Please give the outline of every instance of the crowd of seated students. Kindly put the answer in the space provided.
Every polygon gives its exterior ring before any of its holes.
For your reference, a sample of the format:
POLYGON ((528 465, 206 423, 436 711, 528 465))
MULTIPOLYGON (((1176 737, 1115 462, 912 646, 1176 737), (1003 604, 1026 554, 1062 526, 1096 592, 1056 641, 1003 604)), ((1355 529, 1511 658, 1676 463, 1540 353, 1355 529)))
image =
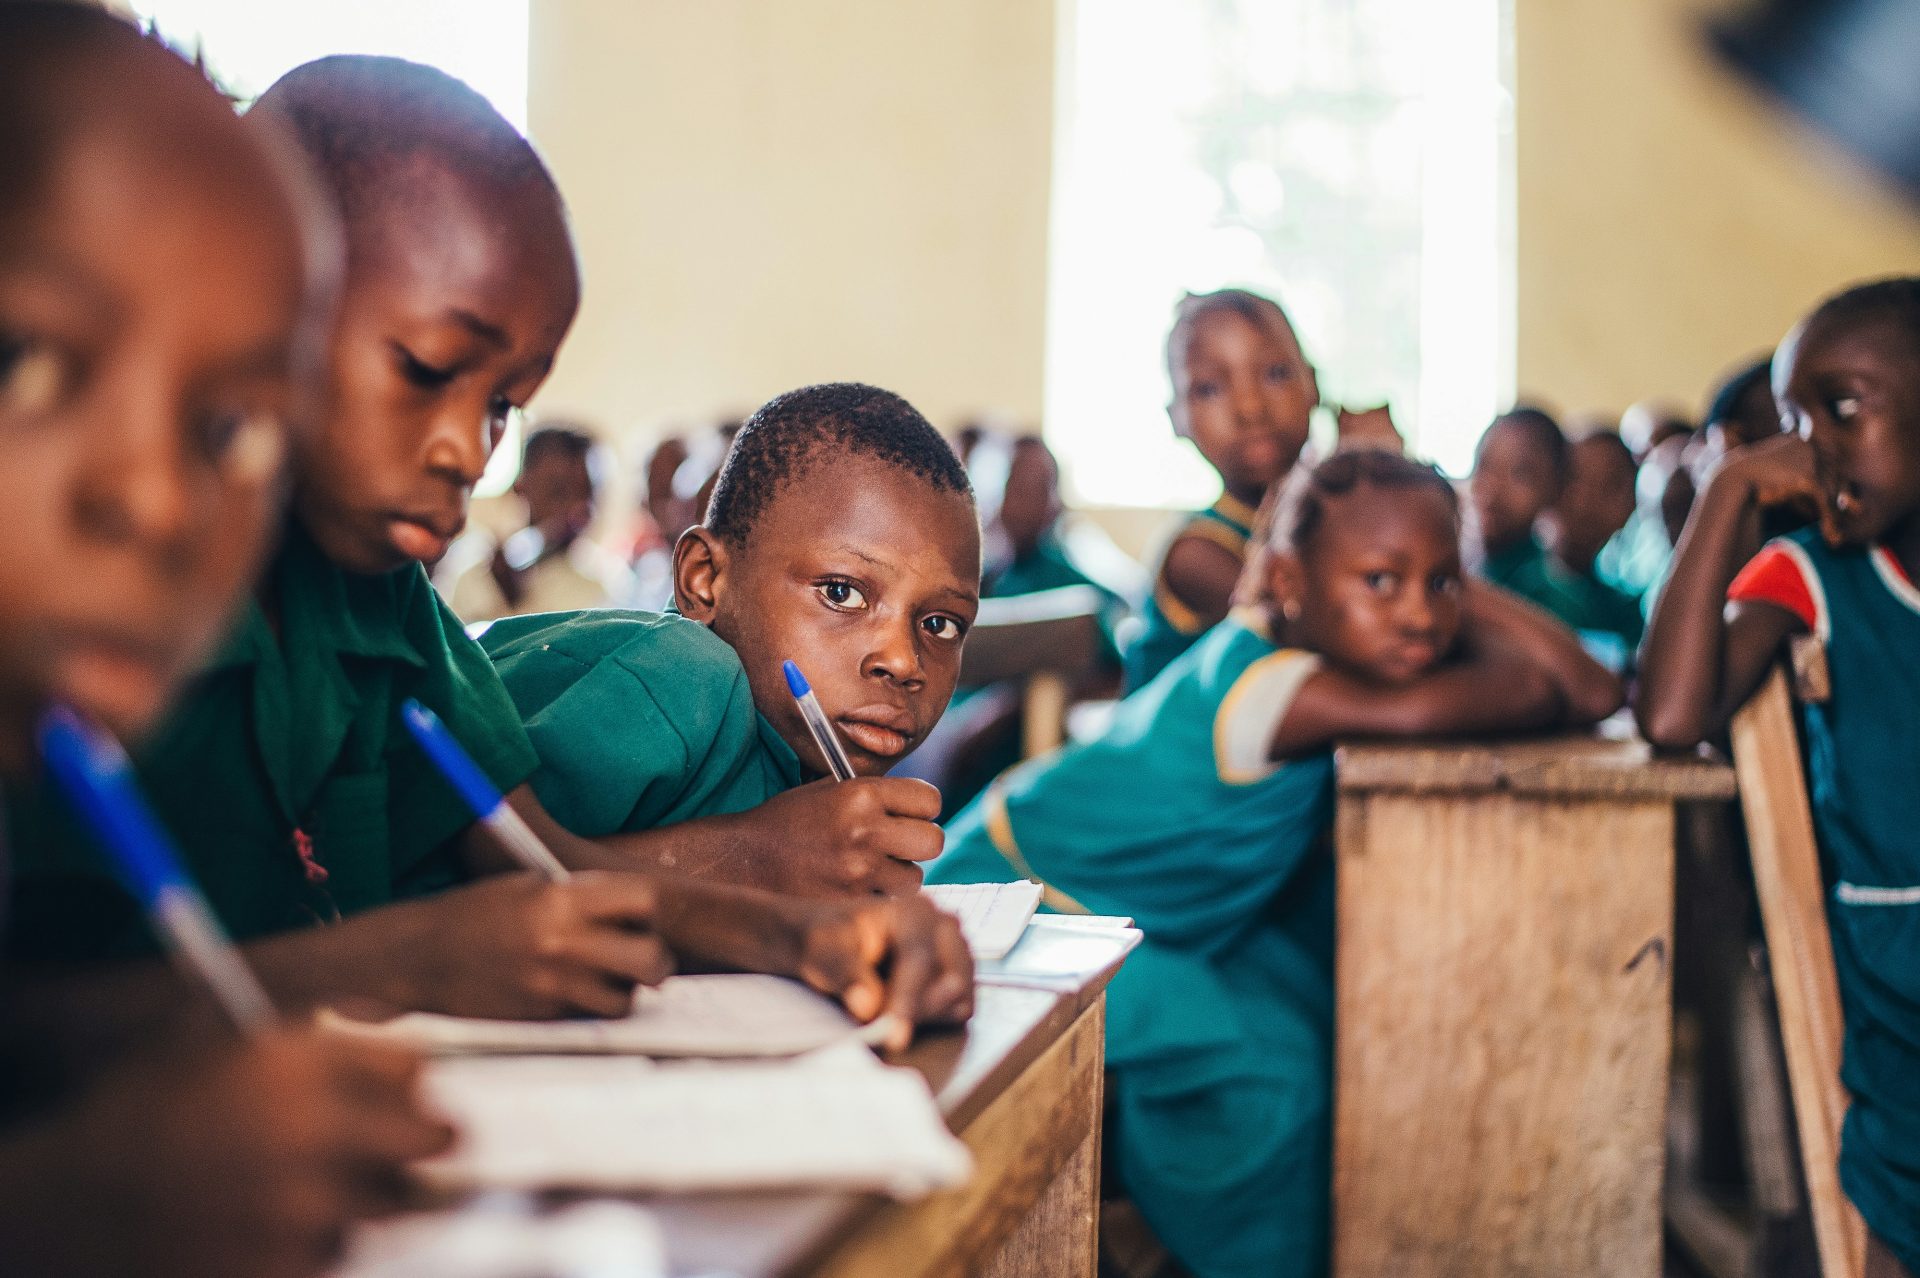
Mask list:
POLYGON ((1841 290, 1716 392, 1699 430, 1652 410, 1571 437, 1543 407, 1520 404, 1489 424, 1464 485, 1407 456, 1386 410, 1341 411, 1328 455, 1308 455, 1319 378, 1280 303, 1237 288, 1183 298, 1166 341, 1170 428, 1218 473, 1220 499, 1176 522, 1135 598, 1074 550, 1056 460, 1040 440, 976 429, 957 452, 906 399, 865 383, 832 382, 783 393, 709 438, 661 440, 642 471, 643 527, 613 570, 585 549, 602 463, 589 433, 551 425, 528 436, 517 491, 526 519, 451 574, 451 609, 429 584, 510 421, 545 381, 573 323, 581 287, 562 194, 535 149, 474 91, 436 69, 384 57, 334 56, 292 70, 240 116, 192 65, 98 9, 23 0, 0 11, 0 465, 16 498, 0 583, 0 769, 7 794, 0 1039, 0 1268, 16 1274, 303 1275, 320 1272, 354 1222, 399 1206, 405 1167, 453 1138, 417 1096, 417 1059, 291 1026, 238 1042, 158 956, 156 935, 35 765, 40 715, 63 706, 130 744, 136 778, 270 998, 292 1017, 337 1002, 515 1019, 618 1015, 677 967, 782 974, 889 1026, 889 1046, 971 1015, 974 971, 959 926, 918 892, 921 882, 1039 881, 1049 910, 1132 915, 1146 935, 1108 992, 1109 1171, 1184 1272, 1211 1278, 1327 1271, 1332 1024, 1332 744, 1339 739, 1584 729, 1628 706, 1657 747, 1712 739, 1790 639, 1823 644, 1832 692, 1806 714, 1813 813, 1835 876, 1833 915, 1852 1103, 1839 1170, 1872 1231, 1875 1278, 1920 1267, 1920 812, 1898 742, 1920 699, 1920 282, 1891 279, 1841 290), (1089 586, 1104 635, 1080 689, 1118 702, 1097 732, 947 792, 899 772, 949 713, 982 600, 1089 586), (406 700, 431 707, 572 875, 556 882, 522 871, 400 731, 406 700), (780 673, 801 661, 855 775, 837 782, 780 673))

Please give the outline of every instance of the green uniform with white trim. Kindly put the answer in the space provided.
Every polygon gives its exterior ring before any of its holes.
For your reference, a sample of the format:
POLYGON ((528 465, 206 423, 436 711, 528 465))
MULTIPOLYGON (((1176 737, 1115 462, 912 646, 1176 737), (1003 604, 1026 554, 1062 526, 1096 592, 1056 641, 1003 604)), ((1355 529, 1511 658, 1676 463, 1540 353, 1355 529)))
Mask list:
POLYGON ((1273 730, 1319 659, 1308 652, 1276 649, 1257 620, 1236 612, 1118 708, 1107 735, 1024 764, 1004 777, 950 824, 947 849, 928 873, 930 882, 1040 880, 1050 909, 1134 916, 1145 936, 1108 991, 1107 1056, 1114 1118, 1106 1136, 1127 1191, 1183 1265, 1202 1278, 1324 1274, 1327 1265, 1331 1040, 1332 863, 1324 848, 1333 805, 1330 752, 1276 766, 1265 758, 1273 730))
MULTIPOLYGON (((485 655, 433 590, 419 565, 374 577, 348 573, 330 561, 295 522, 269 569, 263 593, 275 603, 276 625, 257 601, 249 603, 233 636, 134 760, 141 785, 227 929, 243 939, 324 921, 462 882, 466 871, 450 841, 474 822, 473 814, 420 751, 397 714, 402 700, 414 697, 435 711, 503 792, 524 782, 537 762, 519 720, 485 655)), ((156 946, 142 916, 60 799, 31 792, 13 807, 16 892, 8 948, 17 958, 83 960, 150 953, 156 946)))
MULTIPOLYGON (((1125 692, 1130 693, 1144 686, 1186 650, 1206 631, 1208 622, 1172 592, 1165 578, 1165 554, 1155 574, 1154 586, 1141 615, 1144 624, 1122 654, 1125 692)), ((1245 563, 1255 510, 1230 495, 1224 493, 1212 507, 1192 514, 1167 543, 1169 548, 1182 538, 1197 537, 1217 543, 1245 563)))
POLYGON ((547 811, 569 829, 585 837, 645 830, 701 817, 745 811, 800 783, 799 759, 755 708, 744 667, 735 651, 708 628, 678 615, 612 609, 513 617, 494 623, 481 639, 526 726, 540 761, 531 785, 547 811))

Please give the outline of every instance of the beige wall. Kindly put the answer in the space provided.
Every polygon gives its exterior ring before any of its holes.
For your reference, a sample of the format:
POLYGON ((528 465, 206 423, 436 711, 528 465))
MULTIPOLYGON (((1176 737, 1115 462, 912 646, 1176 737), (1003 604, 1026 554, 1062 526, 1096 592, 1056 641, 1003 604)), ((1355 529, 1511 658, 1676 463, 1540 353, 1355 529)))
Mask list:
POLYGON ((534 0, 531 31, 530 130, 552 164, 572 206, 587 288, 580 320, 536 409, 580 413, 621 437, 649 436, 663 423, 699 423, 801 384, 849 377, 898 389, 944 428, 962 414, 996 409, 1037 419, 1041 402, 1054 45, 1053 4, 1033 0, 534 0))
POLYGON ((1692 0, 1514 0, 1515 22, 1518 385, 1571 411, 1617 410, 1640 396, 1669 396, 1698 411, 1712 381, 1733 362, 1771 345, 1822 294, 1855 277, 1920 269, 1920 221, 1883 191, 1815 156, 1805 137, 1706 62, 1698 37, 1700 5, 1692 0))

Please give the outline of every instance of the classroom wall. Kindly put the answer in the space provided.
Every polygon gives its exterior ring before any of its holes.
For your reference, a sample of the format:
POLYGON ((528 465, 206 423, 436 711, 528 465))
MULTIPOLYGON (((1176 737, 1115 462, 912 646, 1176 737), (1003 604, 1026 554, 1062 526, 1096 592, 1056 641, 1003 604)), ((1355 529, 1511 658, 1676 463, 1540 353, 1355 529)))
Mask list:
POLYGON ((701 424, 801 384, 842 378, 873 381, 904 393, 939 426, 987 409, 1038 419, 1041 403, 1054 51, 1054 5, 1041 0, 538 0, 531 6, 529 124, 571 201, 586 284, 583 312, 537 408, 544 413, 580 413, 619 437, 650 437, 666 424, 701 424))
POLYGON ((1698 30, 1707 6, 1699 0, 1511 0, 1514 10, 1517 382, 1522 395, 1537 394, 1571 412, 1617 410, 1644 396, 1667 397, 1698 413, 1713 381, 1732 364, 1771 346, 1809 305, 1838 284, 1863 276, 1920 270, 1920 219, 1897 199, 1819 152, 1770 108, 1707 61, 1698 30))

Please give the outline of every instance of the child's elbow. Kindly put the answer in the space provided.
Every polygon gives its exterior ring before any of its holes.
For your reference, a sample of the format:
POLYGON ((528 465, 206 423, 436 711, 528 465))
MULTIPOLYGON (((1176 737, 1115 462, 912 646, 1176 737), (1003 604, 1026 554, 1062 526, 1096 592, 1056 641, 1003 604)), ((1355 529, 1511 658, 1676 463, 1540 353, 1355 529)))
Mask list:
POLYGON ((1656 749, 1676 751, 1692 750, 1705 740, 1710 730, 1704 714, 1694 707, 1675 703, 1674 699, 1651 695, 1643 684, 1640 700, 1634 709, 1635 721, 1643 738, 1656 749))
POLYGON ((1567 713, 1570 722, 1584 726, 1597 723, 1610 717, 1620 709, 1625 701, 1625 686, 1620 678, 1596 664, 1591 670, 1584 673, 1567 693, 1567 713))

